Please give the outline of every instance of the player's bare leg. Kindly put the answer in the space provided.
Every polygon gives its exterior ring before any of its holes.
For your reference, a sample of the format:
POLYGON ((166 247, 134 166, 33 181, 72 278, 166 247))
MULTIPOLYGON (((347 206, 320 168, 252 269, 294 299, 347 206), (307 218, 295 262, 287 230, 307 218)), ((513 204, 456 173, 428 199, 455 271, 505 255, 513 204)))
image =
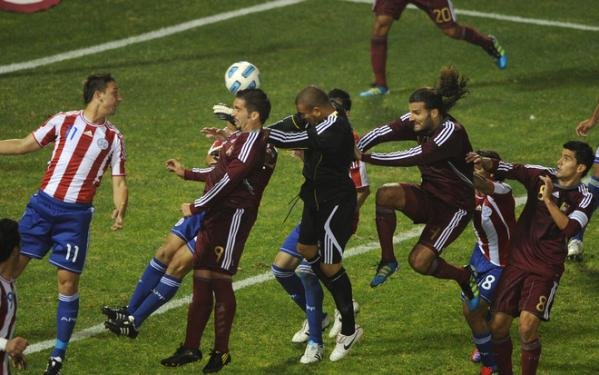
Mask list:
POLYGON ((364 97, 368 97, 384 95, 389 92, 386 79, 386 71, 387 49, 388 48, 387 37, 394 20, 392 16, 386 15, 375 15, 371 37, 371 45, 370 49, 371 63, 372 68, 375 78, 372 88, 360 93, 360 96, 364 97))

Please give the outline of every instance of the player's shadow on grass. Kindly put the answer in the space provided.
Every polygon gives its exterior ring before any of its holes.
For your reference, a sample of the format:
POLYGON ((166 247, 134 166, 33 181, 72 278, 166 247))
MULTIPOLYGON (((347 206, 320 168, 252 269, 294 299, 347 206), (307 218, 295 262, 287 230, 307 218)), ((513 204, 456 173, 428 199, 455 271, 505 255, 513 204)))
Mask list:
POLYGON ((524 73, 513 75, 500 79, 473 81, 470 85, 470 89, 499 86, 512 86, 518 90, 531 91, 539 91, 546 90, 550 88, 566 87, 595 86, 599 85, 599 68, 591 67, 572 67, 570 68, 524 73))

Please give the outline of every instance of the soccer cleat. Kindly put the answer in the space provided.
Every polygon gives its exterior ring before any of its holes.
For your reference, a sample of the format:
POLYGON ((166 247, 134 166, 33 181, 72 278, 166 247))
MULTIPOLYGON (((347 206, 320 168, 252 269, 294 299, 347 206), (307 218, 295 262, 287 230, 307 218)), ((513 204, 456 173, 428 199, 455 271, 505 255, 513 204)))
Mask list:
POLYGON ((195 349, 185 348, 182 344, 175 352, 172 356, 166 358, 161 360, 160 362, 163 366, 170 367, 177 367, 182 366, 189 363, 201 360, 202 354, 199 349, 195 349))
POLYGON ((309 364, 318 362, 322 360, 324 355, 324 344, 319 344, 310 340, 309 340, 304 353, 300 359, 300 363, 305 364, 309 364))
POLYGON ((116 320, 126 320, 129 314, 128 313, 128 309, 127 311, 128 306, 115 307, 109 306, 103 306, 101 309, 102 314, 103 314, 109 318, 107 319, 116 320))
POLYGON ((495 58, 497 67, 502 70, 506 68, 507 67, 508 59, 505 51, 494 36, 490 35, 489 37, 492 39, 493 43, 493 49, 492 56, 495 58))
POLYGON ((583 252, 583 243, 581 240, 575 239, 571 239, 568 243, 568 256, 567 256, 569 260, 577 261, 581 261, 582 260, 583 252))
MULTIPOLYGON (((336 337, 340 332, 342 327, 342 319, 340 314, 338 310, 336 309, 335 308, 335 313, 334 315, 335 319, 332 327, 329 332, 329 337, 332 338, 336 337)), ((359 311, 359 305, 354 299, 353 302, 354 316, 356 316, 359 311)))
POLYGON ((62 359, 59 357, 50 357, 47 364, 46 368, 44 371, 43 375, 59 375, 62 365, 62 359))
POLYGON ((480 299, 480 293, 477 282, 476 277, 476 273, 474 269, 469 265, 463 267, 470 273, 468 284, 461 285, 462 291, 467 300, 467 304, 469 311, 473 311, 477 309, 479 305, 480 299))
POLYGON ((110 319, 104 322, 105 328, 106 328, 115 334, 119 336, 126 336, 133 339, 137 337, 139 332, 135 326, 133 316, 129 316, 124 320, 112 320, 110 319))
POLYGON ((357 342, 360 340, 364 333, 362 328, 358 325, 355 326, 355 331, 352 335, 346 336, 341 333, 337 335, 336 345, 329 358, 332 362, 337 361, 345 357, 357 342))
POLYGON ((479 348, 475 348, 472 352, 470 356, 470 360, 474 363, 479 363, 481 360, 481 355, 479 350, 477 349, 479 348))
POLYGON ((381 96, 385 95, 389 93, 389 89, 387 87, 383 86, 379 86, 373 85, 374 86, 367 90, 360 93, 361 98, 362 97, 370 97, 381 96))
MULTIPOLYGON (((309 325, 307 319, 305 319, 302 324, 302 326, 293 336, 291 341, 294 343, 303 343, 308 341, 310 335, 309 330, 309 325)), ((321 325, 323 332, 330 324, 330 320, 327 314, 325 313, 322 320, 321 325)))
POLYGON ((481 369, 480 375, 497 375, 499 374, 498 370, 495 369, 491 367, 484 367, 484 365, 481 369))
POLYGON ((394 273, 398 270, 398 265, 397 261, 392 261, 387 263, 379 263, 379 266, 377 268, 377 272, 373 279, 371 280, 370 285, 373 288, 378 286, 382 284, 394 273))
POLYGON ((224 366, 231 362, 231 357, 229 353, 222 353, 216 350, 212 350, 210 355, 210 359, 203 369, 203 373, 212 373, 220 371, 224 366))

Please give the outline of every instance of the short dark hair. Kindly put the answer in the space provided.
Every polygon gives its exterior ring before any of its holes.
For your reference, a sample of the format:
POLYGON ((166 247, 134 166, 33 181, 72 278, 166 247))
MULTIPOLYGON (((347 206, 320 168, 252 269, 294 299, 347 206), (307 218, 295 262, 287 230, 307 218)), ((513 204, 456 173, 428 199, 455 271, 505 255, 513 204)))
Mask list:
POLYGON ((263 125, 268 118, 270 114, 271 108, 271 104, 269 99, 264 91, 260 89, 247 89, 243 90, 239 90, 234 97, 244 100, 248 112, 259 112, 260 121, 263 125))
POLYGON ((305 88, 298 93, 295 100, 296 105, 301 102, 310 109, 317 107, 332 107, 332 104, 330 103, 329 96, 321 89, 312 85, 305 88))
POLYGON ((346 112, 351 110, 352 102, 350 96, 346 91, 336 88, 331 90, 328 94, 330 100, 334 102, 334 104, 338 105, 346 112))
POLYGON ((584 177, 592 167, 594 159, 594 155, 593 150, 590 145, 585 142, 579 141, 567 141, 562 147, 569 150, 574 151, 576 160, 578 164, 582 164, 586 166, 586 170, 581 177, 584 177))
POLYGON ((491 150, 477 150, 474 152, 482 157, 492 158, 494 159, 501 160, 501 158, 497 151, 491 150))
POLYGON ((462 98, 468 94, 467 83, 469 79, 462 75, 452 66, 448 66, 441 69, 437 83, 434 88, 427 87, 418 89, 411 94, 409 98, 409 103, 419 102, 423 102, 427 110, 438 109, 442 115, 446 115, 451 108, 462 98))
POLYGON ((116 82, 109 72, 104 74, 97 74, 88 76, 84 83, 83 92, 83 99, 85 104, 90 103, 96 91, 100 91, 103 92, 106 88, 109 82, 116 82))
POLYGON ((15 246, 19 247, 20 241, 20 237, 18 229, 18 223, 11 219, 4 218, 0 220, 0 263, 6 261, 10 256, 15 246))

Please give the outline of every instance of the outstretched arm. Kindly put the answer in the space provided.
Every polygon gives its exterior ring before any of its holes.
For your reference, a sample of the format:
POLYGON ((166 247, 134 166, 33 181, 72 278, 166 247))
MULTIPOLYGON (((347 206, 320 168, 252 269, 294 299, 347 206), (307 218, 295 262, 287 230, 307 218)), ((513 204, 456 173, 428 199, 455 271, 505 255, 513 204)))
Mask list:
POLYGON ((18 155, 30 153, 38 150, 42 147, 35 139, 32 133, 24 138, 20 139, 13 139, 0 141, 0 155, 18 155))

